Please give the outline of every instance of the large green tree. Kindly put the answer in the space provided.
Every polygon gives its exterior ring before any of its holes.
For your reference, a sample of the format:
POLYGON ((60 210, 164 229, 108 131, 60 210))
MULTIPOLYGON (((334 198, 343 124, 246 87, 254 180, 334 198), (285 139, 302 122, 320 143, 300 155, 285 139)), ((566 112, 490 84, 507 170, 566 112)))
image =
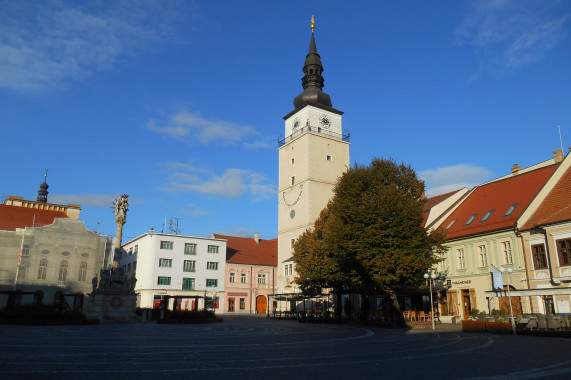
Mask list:
POLYGON ((365 294, 375 291, 391 291, 397 287, 416 286, 424 282, 423 273, 436 262, 434 252, 442 249, 444 235, 439 231, 428 232, 423 226, 424 184, 409 165, 399 164, 389 159, 374 158, 369 166, 356 164, 341 176, 334 189, 333 197, 315 222, 314 227, 300 236, 295 245, 294 255, 298 276, 296 280, 306 294, 318 293, 323 288, 332 288, 339 291, 348 290, 365 294))

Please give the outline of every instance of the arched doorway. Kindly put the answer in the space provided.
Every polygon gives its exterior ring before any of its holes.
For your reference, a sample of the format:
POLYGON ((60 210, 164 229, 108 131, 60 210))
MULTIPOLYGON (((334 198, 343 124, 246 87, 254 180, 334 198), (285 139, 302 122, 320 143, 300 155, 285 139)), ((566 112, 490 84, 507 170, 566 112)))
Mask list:
POLYGON ((266 296, 262 295, 258 295, 256 299, 256 313, 259 314, 265 314, 267 310, 267 300, 266 296))

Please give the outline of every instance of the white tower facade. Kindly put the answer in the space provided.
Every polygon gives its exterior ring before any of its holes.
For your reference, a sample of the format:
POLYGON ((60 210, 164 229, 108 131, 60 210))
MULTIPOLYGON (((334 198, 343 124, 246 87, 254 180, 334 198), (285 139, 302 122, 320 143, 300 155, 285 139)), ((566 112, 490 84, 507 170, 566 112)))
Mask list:
POLYGON ((310 48, 304 66, 305 75, 302 80, 304 91, 294 99, 295 110, 285 116, 285 138, 280 142, 279 153, 278 247, 278 293, 295 293, 300 291, 294 280, 296 275, 295 266, 292 255, 294 242, 306 229, 312 228, 313 224, 332 196, 334 186, 337 180, 349 167, 349 148, 348 135, 343 135, 342 124, 342 112, 332 107, 330 97, 321 90, 323 86, 322 65, 316 47, 312 29, 310 48))

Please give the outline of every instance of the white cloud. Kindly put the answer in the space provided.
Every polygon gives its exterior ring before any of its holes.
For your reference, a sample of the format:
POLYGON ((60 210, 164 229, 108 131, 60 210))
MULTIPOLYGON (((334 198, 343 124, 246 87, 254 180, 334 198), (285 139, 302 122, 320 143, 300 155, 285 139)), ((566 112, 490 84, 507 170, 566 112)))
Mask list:
POLYGON ((0 9, 0 87, 7 88, 21 92, 35 93, 63 88, 69 81, 84 78, 95 72, 112 68, 119 59, 150 43, 157 41, 171 30, 181 12, 173 12, 165 2, 151 2, 143 1, 94 3, 59 1, 3 1, 0 9))
POLYGON ((493 174, 489 169, 482 167, 469 164, 459 164, 456 165, 421 171, 418 173, 419 177, 425 181, 426 185, 426 196, 432 196, 437 195, 460 189, 464 187, 471 188, 489 179, 493 174))
POLYGON ((249 193, 257 199, 267 199, 275 196, 277 190, 274 185, 269 182, 265 175, 250 170, 230 168, 225 170, 221 175, 198 169, 191 165, 187 164, 169 162, 164 166, 177 170, 171 172, 167 179, 167 185, 160 190, 166 191, 183 191, 196 192, 220 196, 227 198, 236 199, 240 197, 245 193, 249 193), (194 175, 181 170, 195 172, 194 175))
POLYGON ((523 0, 486 0, 470 3, 466 16, 462 20, 456 31, 457 43, 477 46, 483 69, 490 70, 514 70, 542 59, 549 50, 553 48, 565 38, 564 26, 571 18, 571 13, 568 8, 564 6, 566 2, 553 2, 549 3, 523 0))
POLYGON ((183 109, 170 116, 168 121, 159 122, 152 120, 147 123, 148 130, 173 138, 190 142, 198 142, 204 144, 208 144, 212 142, 219 141, 228 144, 235 144, 249 137, 259 135, 255 128, 249 125, 242 125, 231 122, 204 118, 199 114, 183 109))

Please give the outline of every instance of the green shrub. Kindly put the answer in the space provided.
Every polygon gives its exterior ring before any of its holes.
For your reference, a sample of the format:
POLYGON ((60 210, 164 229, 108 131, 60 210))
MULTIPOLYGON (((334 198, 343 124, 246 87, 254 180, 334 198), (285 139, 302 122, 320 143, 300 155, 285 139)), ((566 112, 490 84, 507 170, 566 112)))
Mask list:
POLYGON ((470 313, 470 314, 472 318, 476 319, 479 313, 480 313, 478 309, 472 309, 470 313))

